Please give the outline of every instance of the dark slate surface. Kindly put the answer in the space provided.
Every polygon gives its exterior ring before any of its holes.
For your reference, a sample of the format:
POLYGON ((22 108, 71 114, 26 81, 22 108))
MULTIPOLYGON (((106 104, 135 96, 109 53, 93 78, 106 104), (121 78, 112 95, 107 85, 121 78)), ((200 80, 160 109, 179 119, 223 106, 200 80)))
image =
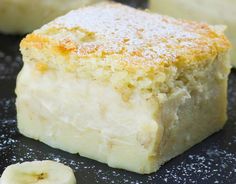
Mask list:
MULTIPOLYGON (((1 174, 6 166, 19 162, 35 160, 42 160, 49 159, 59 161, 69 166, 74 169, 77 179, 80 184, 92 184, 96 183, 107 184, 146 184, 179 183, 183 184, 194 183, 206 184, 213 183, 221 183, 236 184, 236 70, 232 71, 229 82, 229 103, 228 108, 229 118, 227 123, 223 130, 213 135, 201 143, 195 146, 183 154, 168 162, 156 173, 149 175, 141 175, 121 170, 110 168, 104 164, 75 155, 51 148, 44 144, 30 139, 23 136, 18 133, 16 126, 15 95, 14 93, 16 77, 22 66, 21 58, 18 46, 22 36, 9 36, 0 34, 0 172, 1 174)), ((143 5, 143 1, 136 1, 140 3, 143 5)))

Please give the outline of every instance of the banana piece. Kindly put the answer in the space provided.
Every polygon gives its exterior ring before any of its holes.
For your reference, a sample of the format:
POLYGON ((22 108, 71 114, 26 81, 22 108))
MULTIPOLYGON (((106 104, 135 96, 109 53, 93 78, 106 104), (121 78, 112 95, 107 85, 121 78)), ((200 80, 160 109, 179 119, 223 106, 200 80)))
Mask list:
POLYGON ((52 161, 34 161, 32 162, 26 162, 19 164, 15 164, 7 167, 3 173, 0 182, 0 184, 76 184, 76 180, 73 172, 71 168, 60 163, 59 163, 52 161))

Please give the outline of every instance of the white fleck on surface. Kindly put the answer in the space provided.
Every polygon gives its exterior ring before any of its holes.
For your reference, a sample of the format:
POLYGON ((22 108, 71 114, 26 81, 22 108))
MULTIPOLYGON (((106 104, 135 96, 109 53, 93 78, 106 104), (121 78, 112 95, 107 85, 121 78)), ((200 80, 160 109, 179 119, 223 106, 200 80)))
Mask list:
POLYGON ((47 37, 59 43, 64 47, 69 47, 81 57, 111 55, 121 57, 119 61, 123 62, 148 66, 155 66, 162 62, 172 62, 177 61, 179 57, 185 57, 189 60, 194 60, 195 57, 204 56, 208 58, 210 54, 214 51, 218 52, 219 47, 223 50, 228 49, 228 42, 221 35, 216 33, 212 27, 202 23, 178 20, 168 17, 137 10, 132 8, 115 4, 107 3, 72 11, 67 14, 44 26, 40 29, 35 31, 34 34, 47 37), (79 41, 87 35, 92 35, 93 40, 85 41, 79 41))

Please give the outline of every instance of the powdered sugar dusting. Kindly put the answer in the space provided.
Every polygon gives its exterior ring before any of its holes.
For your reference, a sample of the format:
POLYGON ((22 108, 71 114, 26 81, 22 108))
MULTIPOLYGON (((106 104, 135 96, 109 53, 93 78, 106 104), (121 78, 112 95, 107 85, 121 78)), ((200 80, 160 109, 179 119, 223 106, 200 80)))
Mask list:
MULTIPOLYGON (((98 162, 75 155, 51 148, 37 141, 32 140, 20 135, 17 129, 16 124, 15 97, 13 93, 14 89, 15 78, 22 64, 19 54, 18 47, 15 48, 16 43, 9 42, 10 38, 3 47, 0 45, 0 69, 0 142, 0 173, 2 173, 5 167, 11 164, 27 161, 48 159, 63 163, 69 166, 74 170, 78 183, 83 184, 92 184, 96 183, 105 184, 146 184, 179 183, 183 184, 196 183, 206 184, 213 183, 219 184, 232 183, 236 183, 236 137, 235 133, 236 129, 236 74, 235 69, 231 74, 229 84, 229 104, 228 108, 229 114, 229 119, 224 129, 183 154, 173 159, 160 168, 158 172, 148 175, 141 175, 121 170, 111 168, 98 162), (10 48, 7 52, 7 44, 10 44, 10 48)), ((0 34, 0 41, 2 39, 0 34)))
POLYGON ((139 63, 143 62, 144 59, 146 63, 153 64, 161 62, 174 61, 180 56, 183 57, 193 58, 200 55, 208 58, 210 53, 215 55, 218 48, 225 50, 229 48, 229 43, 222 35, 218 35, 209 25, 177 20, 172 18, 137 10, 117 4, 109 3, 103 3, 99 5, 74 11, 72 11, 66 15, 57 19, 34 33, 37 34, 41 34, 55 39, 60 42, 71 40, 77 47, 77 52, 80 56, 84 54, 87 56, 91 54, 99 55, 111 55, 109 54, 121 55, 125 58, 141 61, 139 63), (79 41, 78 36, 90 34, 90 37, 92 32, 95 39, 83 42, 79 41), (58 29, 57 32, 53 31, 52 34, 47 34, 53 29, 58 29))

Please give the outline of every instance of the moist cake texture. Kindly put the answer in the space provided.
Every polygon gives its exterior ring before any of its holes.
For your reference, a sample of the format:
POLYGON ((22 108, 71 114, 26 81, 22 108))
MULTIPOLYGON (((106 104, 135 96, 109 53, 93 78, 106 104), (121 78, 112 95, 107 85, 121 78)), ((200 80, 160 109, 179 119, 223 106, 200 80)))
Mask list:
POLYGON ((175 0, 150 0, 150 9, 157 12, 162 14, 166 14, 177 18, 190 19, 197 21, 203 21, 207 22, 211 24, 223 24, 227 26, 226 34, 229 38, 233 45, 233 48, 231 52, 232 59, 231 60, 233 67, 236 67, 236 24, 236 1, 232 0, 175 0))
POLYGON ((223 34, 224 26, 210 26, 206 24, 175 19, 134 9, 123 5, 112 3, 102 3, 97 5, 73 11, 57 19, 28 35, 21 43, 21 51, 23 55, 24 66, 18 77, 16 90, 17 96, 16 106, 19 131, 24 135, 43 142, 53 147, 94 159, 107 164, 112 167, 120 168, 139 173, 148 173, 155 172, 161 165, 222 128, 226 121, 227 91, 227 80, 230 68, 229 53, 230 43, 223 34))

